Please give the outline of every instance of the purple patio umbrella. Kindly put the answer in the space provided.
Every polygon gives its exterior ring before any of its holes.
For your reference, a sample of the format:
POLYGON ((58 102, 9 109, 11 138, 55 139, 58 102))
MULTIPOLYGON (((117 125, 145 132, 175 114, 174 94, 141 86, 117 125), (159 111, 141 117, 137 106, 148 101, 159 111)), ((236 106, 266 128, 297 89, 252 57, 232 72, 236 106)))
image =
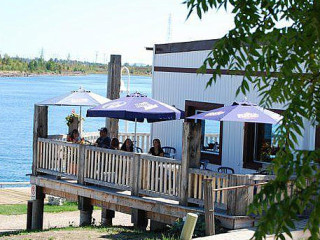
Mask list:
POLYGON ((137 122, 142 122, 146 119, 149 123, 162 121, 182 119, 184 116, 184 112, 174 107, 169 105, 153 99, 139 93, 135 93, 125 97, 119 98, 87 110, 87 117, 106 117, 127 120, 131 121, 135 121, 135 137, 134 141, 136 142, 136 130, 137 122))
POLYGON ((255 104, 246 101, 244 102, 235 102, 230 106, 223 107, 199 114, 188 117, 188 119, 210 120, 221 121, 244 122, 258 123, 275 124, 279 123, 282 119, 282 116, 276 113, 269 110, 263 108, 255 104))

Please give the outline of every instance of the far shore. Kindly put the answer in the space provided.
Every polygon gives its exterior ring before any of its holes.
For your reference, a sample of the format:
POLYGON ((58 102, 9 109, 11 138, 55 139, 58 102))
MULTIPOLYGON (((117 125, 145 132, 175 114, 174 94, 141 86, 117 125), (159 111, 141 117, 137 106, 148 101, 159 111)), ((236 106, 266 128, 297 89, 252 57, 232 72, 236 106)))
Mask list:
MULTIPOLYGON (((89 72, 85 73, 81 72, 70 72, 56 73, 52 72, 36 73, 25 72, 15 71, 0 71, 0 77, 26 77, 45 76, 83 76, 91 74, 107 74, 107 72, 89 72)), ((142 74, 140 75, 134 75, 137 76, 150 76, 152 75, 142 74)))
POLYGON ((13 71, 0 71, 0 77, 25 77, 44 76, 78 76, 92 74, 106 74, 108 73, 100 72, 89 73, 77 72, 70 72, 56 73, 52 72, 34 73, 27 72, 13 71))

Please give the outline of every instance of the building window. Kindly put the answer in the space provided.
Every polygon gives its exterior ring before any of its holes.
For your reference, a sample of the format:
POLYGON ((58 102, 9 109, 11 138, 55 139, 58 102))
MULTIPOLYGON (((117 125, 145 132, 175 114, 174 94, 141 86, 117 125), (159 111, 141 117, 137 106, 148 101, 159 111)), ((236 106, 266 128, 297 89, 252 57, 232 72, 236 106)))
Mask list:
MULTIPOLYGON (((216 121, 204 120, 195 120, 195 122, 201 121, 201 127, 202 131, 201 136, 201 152, 203 153, 219 155, 220 149, 220 122, 216 121)), ((207 111, 202 111, 196 110, 196 115, 202 113, 207 111)))
MULTIPOLYGON (((272 162, 272 159, 274 159, 276 154, 279 149, 278 145, 275 141, 275 135, 277 126, 275 125, 259 123, 245 123, 244 132, 244 138, 243 161, 243 168, 257 169, 261 168, 263 163, 267 163, 272 162)), ((280 110, 271 110, 280 114, 283 112, 280 110)))
MULTIPOLYGON (((211 121, 210 120, 204 121, 196 120, 201 122, 202 135, 201 133, 201 159, 209 160, 210 163, 214 164, 221 165, 222 147, 222 136, 223 122, 211 121)), ((191 101, 187 100, 185 104, 185 114, 187 117, 203 112, 209 111, 213 109, 219 108, 225 106, 222 104, 203 102, 191 101)), ((186 120, 189 121, 194 121, 192 120, 186 120)))

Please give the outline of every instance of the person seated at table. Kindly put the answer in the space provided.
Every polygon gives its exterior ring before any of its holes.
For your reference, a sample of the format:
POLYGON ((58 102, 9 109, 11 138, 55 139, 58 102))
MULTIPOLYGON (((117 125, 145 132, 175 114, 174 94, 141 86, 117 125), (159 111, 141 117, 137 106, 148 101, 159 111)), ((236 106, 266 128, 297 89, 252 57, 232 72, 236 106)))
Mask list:
POLYGON ((110 145, 111 141, 110 137, 107 136, 108 132, 107 128, 104 127, 104 128, 99 129, 100 135, 101 136, 97 139, 95 144, 99 147, 102 148, 110 148, 110 145))
POLYGON ((80 143, 82 140, 80 136, 79 131, 76 129, 74 129, 68 136, 67 141, 69 142, 76 143, 80 143))
POLYGON ((128 139, 125 140, 121 147, 121 149, 122 151, 133 152, 133 144, 132 140, 128 138, 128 139))
POLYGON ((164 156, 164 152, 161 146, 161 143, 159 139, 154 139, 153 142, 153 147, 150 148, 149 153, 150 154, 154 155, 155 156, 159 156, 163 157, 164 156))
POLYGON ((111 144, 110 149, 117 150, 119 150, 119 140, 117 138, 113 138, 111 141, 111 144))

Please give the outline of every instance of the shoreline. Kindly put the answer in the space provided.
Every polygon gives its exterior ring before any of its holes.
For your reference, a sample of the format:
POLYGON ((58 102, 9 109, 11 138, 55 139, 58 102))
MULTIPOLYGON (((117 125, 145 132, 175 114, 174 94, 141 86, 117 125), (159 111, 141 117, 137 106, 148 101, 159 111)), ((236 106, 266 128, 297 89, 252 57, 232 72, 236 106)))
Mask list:
MULTIPOLYGON (((73 72, 55 73, 50 72, 44 73, 31 73, 27 72, 11 71, 0 71, 0 78, 20 77, 28 77, 47 76, 83 76, 95 74, 103 74, 107 75, 109 73, 105 72, 90 72, 86 73, 78 72, 73 72)), ((136 75, 132 74, 132 76, 142 76, 151 77, 152 75, 151 73, 150 75, 146 74, 136 75)))
POLYGON ((11 71, 0 71, 0 77, 6 78, 9 77, 26 77, 45 76, 84 76, 90 74, 107 74, 105 73, 87 73, 77 72, 53 73, 49 72, 45 73, 31 73, 27 72, 11 71))

